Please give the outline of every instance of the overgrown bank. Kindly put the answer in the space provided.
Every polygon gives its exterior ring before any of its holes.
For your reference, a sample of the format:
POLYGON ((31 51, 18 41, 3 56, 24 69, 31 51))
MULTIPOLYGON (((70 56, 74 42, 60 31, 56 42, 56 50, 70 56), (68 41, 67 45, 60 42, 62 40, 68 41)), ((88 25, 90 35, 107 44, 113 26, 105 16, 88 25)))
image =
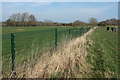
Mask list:
POLYGON ((57 51, 47 52, 37 61, 35 65, 31 67, 29 65, 22 74, 18 75, 18 77, 33 78, 117 78, 118 72, 118 65, 117 61, 118 57, 117 58, 118 53, 117 36, 118 34, 114 32, 107 32, 106 33, 105 28, 96 28, 95 26, 93 30, 92 28, 89 32, 85 33, 83 36, 67 41, 69 40, 66 40, 59 46, 57 51), (52 55, 49 54, 52 53, 52 55))
POLYGON ((91 73, 91 69, 93 66, 87 63, 85 57, 86 59, 87 53, 86 46, 87 38, 94 30, 95 29, 91 29, 91 30, 83 35, 83 36, 76 38, 73 39, 68 41, 68 40, 63 41, 62 45, 58 46, 58 47, 57 51, 47 52, 42 56, 41 57, 39 61, 37 61, 37 63, 33 66, 35 67, 31 67, 27 66, 29 67, 23 72, 21 72, 23 73, 17 76, 19 77, 23 77, 22 75, 24 75, 24 77, 32 78, 39 78, 37 77, 44 78, 42 77, 47 78, 64 78, 62 77, 67 78, 82 78, 91 77, 93 76, 89 75, 91 73), (53 53, 52 54, 52 55, 49 54, 53 53))

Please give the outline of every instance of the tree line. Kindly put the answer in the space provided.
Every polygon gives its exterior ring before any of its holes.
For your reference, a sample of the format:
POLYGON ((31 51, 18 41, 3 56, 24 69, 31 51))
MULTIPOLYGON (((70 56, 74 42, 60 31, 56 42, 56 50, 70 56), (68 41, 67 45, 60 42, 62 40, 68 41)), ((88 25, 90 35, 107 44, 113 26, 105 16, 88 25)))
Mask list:
POLYGON ((79 26, 77 27, 81 26, 85 27, 83 26, 88 26, 92 25, 93 26, 98 24, 98 23, 97 19, 93 18, 91 18, 89 19, 89 23, 86 23, 79 20, 77 20, 71 23, 60 23, 51 21, 51 20, 37 21, 36 17, 32 14, 30 14, 26 12, 22 13, 19 13, 13 14, 9 17, 10 18, 1 24, 4 26, 76 26, 74 27, 79 26))
POLYGON ((99 22, 98 25, 99 26, 109 26, 107 25, 114 26, 118 26, 120 24, 120 20, 118 20, 114 18, 110 19, 108 19, 104 21, 99 22))
POLYGON ((22 13, 20 13, 12 14, 8 20, 6 20, 5 24, 6 22, 6 26, 35 26, 37 21, 34 15, 32 14, 29 15, 29 14, 25 12, 25 13, 20 14, 22 13))

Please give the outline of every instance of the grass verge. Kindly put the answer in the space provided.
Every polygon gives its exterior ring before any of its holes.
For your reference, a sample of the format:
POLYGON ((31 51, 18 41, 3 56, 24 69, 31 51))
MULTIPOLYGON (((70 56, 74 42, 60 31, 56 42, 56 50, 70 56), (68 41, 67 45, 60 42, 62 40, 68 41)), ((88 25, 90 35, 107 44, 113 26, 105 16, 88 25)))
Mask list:
POLYGON ((116 32, 111 32, 113 31, 107 32, 105 27, 99 27, 92 35, 90 38, 90 40, 88 42, 88 47, 87 49, 88 53, 87 58, 86 58, 88 63, 93 64, 91 65, 95 67, 93 68, 92 69, 93 72, 91 73, 94 78, 118 78, 118 33, 116 32))

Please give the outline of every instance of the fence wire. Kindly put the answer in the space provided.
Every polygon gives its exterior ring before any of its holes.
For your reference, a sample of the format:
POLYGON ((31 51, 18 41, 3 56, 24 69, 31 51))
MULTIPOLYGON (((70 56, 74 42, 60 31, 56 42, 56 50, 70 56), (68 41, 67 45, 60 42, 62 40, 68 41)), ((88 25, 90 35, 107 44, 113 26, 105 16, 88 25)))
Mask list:
MULTIPOLYGON (((14 54, 15 58, 15 67, 16 69, 19 65, 20 66, 24 65, 25 62, 38 59, 42 54, 48 51, 51 51, 58 45, 62 44, 63 41, 66 40, 72 39, 80 36, 86 32, 90 30, 91 27, 87 28, 78 28, 68 29, 60 31, 55 30, 57 29, 52 29, 37 31, 21 32, 15 33, 15 56, 14 54), (57 42, 57 45, 56 44, 57 42)), ((11 48, 11 34, 3 34, 2 37, 2 54, 3 58, 2 56, 3 70, 2 68, 3 72, 3 76, 5 77, 9 77, 10 75, 10 73, 12 69, 12 62, 11 51, 12 53, 11 48)))
POLYGON ((8 76, 6 77, 10 76, 11 68, 12 70, 12 65, 11 52, 11 34, 2 34, 2 72, 3 76, 8 76))

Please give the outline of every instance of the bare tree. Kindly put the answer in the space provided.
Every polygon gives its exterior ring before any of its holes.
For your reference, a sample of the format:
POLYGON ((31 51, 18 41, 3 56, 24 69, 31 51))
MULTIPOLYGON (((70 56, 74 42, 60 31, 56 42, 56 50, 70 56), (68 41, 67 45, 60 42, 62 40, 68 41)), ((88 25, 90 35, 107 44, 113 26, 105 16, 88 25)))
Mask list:
POLYGON ((16 25, 19 26, 21 25, 21 13, 17 13, 16 15, 17 21, 16 25))
POLYGON ((31 26, 35 26, 37 22, 35 16, 31 14, 30 16, 29 14, 29 25, 31 26))
POLYGON ((7 20, 8 23, 12 22, 11 25, 14 26, 19 26, 20 24, 21 19, 20 21, 21 17, 21 14, 19 13, 16 14, 14 14, 9 17, 11 18, 7 20))
POLYGON ((6 20, 6 24, 12 26, 30 26, 28 25, 35 26, 37 22, 37 21, 34 15, 31 14, 30 16, 29 14, 25 12, 21 14, 21 13, 12 14, 8 20, 6 20))
POLYGON ((16 14, 14 14, 10 16, 10 19, 14 27, 15 25, 16 27, 16 22, 17 18, 16 14))
POLYGON ((54 24, 54 22, 50 20, 46 19, 47 20, 44 20, 45 25, 48 26, 53 26, 54 24))
POLYGON ((14 22, 10 19, 6 20, 6 25, 9 26, 14 26, 13 23, 14 22))
POLYGON ((21 18, 22 26, 26 26, 29 20, 29 16, 28 13, 24 12, 26 13, 22 13, 21 18))
POLYGON ((88 24, 79 20, 77 20, 73 22, 72 25, 73 26, 84 26, 88 24))
POLYGON ((97 19, 95 18, 90 18, 89 20, 89 24, 91 24, 93 26, 97 25, 98 23, 97 19))

